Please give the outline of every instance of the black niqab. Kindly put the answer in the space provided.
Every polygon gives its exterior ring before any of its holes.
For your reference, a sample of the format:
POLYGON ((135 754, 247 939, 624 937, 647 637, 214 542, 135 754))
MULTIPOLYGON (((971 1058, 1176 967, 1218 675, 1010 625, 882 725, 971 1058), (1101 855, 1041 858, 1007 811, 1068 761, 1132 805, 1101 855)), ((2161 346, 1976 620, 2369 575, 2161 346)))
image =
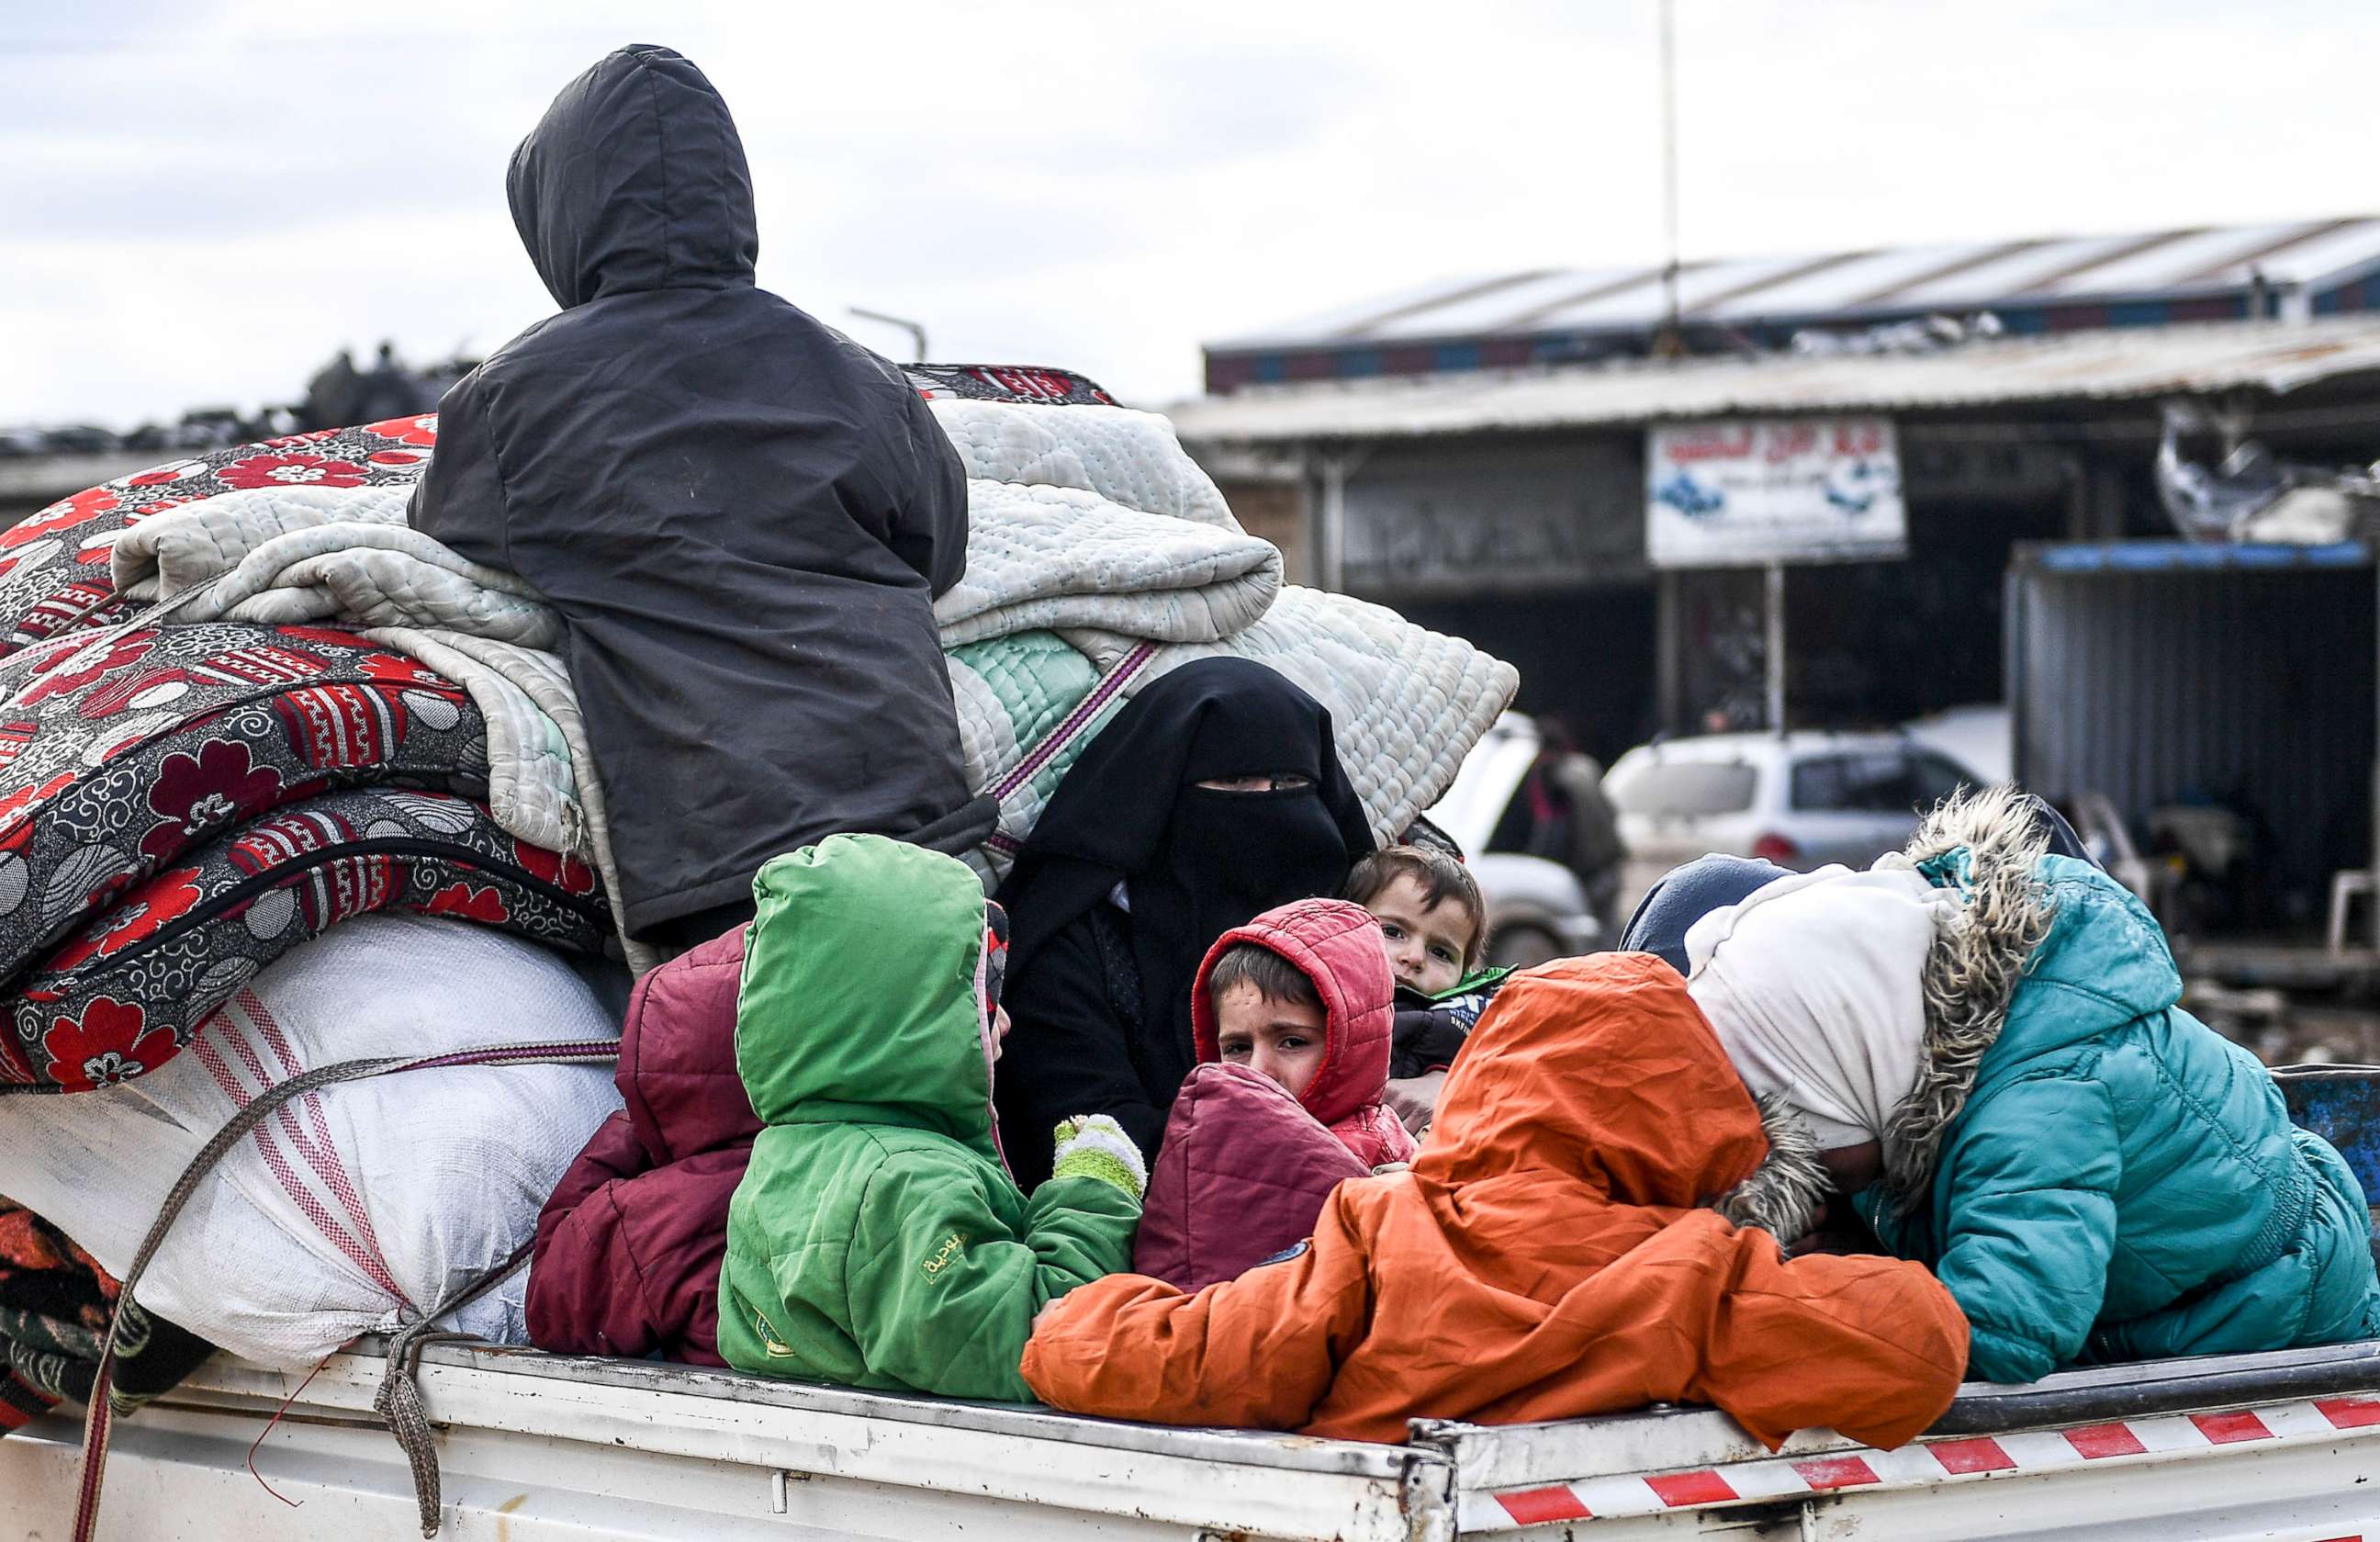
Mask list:
POLYGON ((1130 909, 1129 930, 1150 1028, 1171 1021, 1184 1047, 1190 1043, 1189 994, 1199 961, 1217 937, 1276 905, 1337 892, 1353 863, 1374 845, 1362 807, 1337 757, 1329 710, 1276 672, 1247 660, 1219 657, 1184 665, 1144 688, 1095 739, 1059 786, 999 894, 1014 921, 1014 968, 1025 972, 1049 940, 1124 884, 1130 909), (1198 782, 1254 775, 1303 778, 1305 785, 1263 793, 1232 793, 1199 787, 1198 782))

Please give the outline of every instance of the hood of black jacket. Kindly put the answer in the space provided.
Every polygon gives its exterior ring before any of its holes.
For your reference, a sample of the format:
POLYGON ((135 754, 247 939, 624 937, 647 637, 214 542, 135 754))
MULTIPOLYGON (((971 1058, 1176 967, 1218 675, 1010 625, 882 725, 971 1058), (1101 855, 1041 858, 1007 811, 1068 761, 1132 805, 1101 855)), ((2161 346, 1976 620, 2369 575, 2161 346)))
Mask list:
POLYGON ((507 177, 508 199, 518 234, 551 294, 565 310, 621 293, 673 287, 714 287, 754 282, 757 227, 749 172, 740 139, 723 99, 694 63, 665 47, 638 44, 610 54, 565 87, 513 155, 507 177))

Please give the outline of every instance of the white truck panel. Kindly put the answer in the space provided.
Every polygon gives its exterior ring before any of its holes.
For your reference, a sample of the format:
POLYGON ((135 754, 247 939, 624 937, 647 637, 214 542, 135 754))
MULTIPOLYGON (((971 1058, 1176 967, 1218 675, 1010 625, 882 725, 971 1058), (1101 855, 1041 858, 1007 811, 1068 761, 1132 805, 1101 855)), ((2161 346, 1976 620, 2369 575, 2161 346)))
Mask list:
MULTIPOLYGON (((1432 1451, 1270 1434, 1175 1430, 1071 1418, 1048 1412, 894 1398, 649 1363, 580 1360, 498 1350, 432 1349, 420 1370, 424 1401, 437 1427, 449 1536, 605 1538, 795 1536, 905 1539, 918 1536, 1183 1538, 1207 1534, 1390 1542, 1451 1536, 1451 1512, 1442 1501, 1413 1517, 1408 1495, 1445 1495, 1446 1459, 1432 1451)), ((212 1541, 419 1536, 406 1463, 370 1412, 382 1362, 350 1354, 329 1361, 261 1446, 257 1471, 292 1499, 313 1484, 343 1528, 311 1530, 323 1507, 282 1507, 244 1470, 249 1445, 304 1378, 219 1359, 161 1402, 115 1426, 102 1532, 103 1542, 151 1542, 189 1500, 182 1475, 212 1497, 215 1527, 188 1533, 212 1541)), ((42 1494, 8 1542, 62 1525, 80 1427, 54 1417, 0 1444, 0 1495, 42 1494)))
MULTIPOLYGON (((1112 1423, 1050 1412, 859 1392, 662 1365, 453 1346, 431 1349, 420 1375, 443 1465, 443 1536, 456 1542, 800 1542, 1103 1538, 1118 1542, 1453 1542, 1456 1537, 1535 1542, 1730 1537, 1747 1542, 1946 1542, 1949 1539, 2380 1541, 2380 1343, 2070 1372, 2022 1389, 1971 1387, 1923 1441, 1887 1453, 1816 1430, 1769 1454, 1722 1414, 1682 1409, 1506 1428, 1422 1421, 1406 1446, 1112 1423)), ((224 1359, 116 1429, 102 1542, 407 1542, 419 1534, 409 1472, 370 1409, 383 1363, 369 1353, 335 1356, 300 1393, 300 1378, 224 1359), (255 1458, 285 1505, 245 1469, 250 1447, 285 1400, 289 1407, 255 1458)), ((68 1513, 80 1426, 55 1416, 0 1443, 0 1542, 62 1536, 68 1513)))

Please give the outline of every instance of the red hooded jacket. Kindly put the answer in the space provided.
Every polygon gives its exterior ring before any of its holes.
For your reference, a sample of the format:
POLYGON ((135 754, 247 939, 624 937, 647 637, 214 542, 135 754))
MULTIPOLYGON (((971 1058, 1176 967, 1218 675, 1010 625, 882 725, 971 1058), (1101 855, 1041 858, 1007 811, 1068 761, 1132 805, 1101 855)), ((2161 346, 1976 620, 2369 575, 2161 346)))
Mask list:
POLYGON ((654 970, 639 982, 627 1008, 615 1080, 626 1105, 603 1123, 568 1170, 540 1213, 527 1300, 527 1324, 533 1343, 549 1351, 635 1358, 653 1354, 705 1366, 722 1366, 717 1348, 718 1289, 725 1250, 728 1202, 745 1173, 759 1123, 735 1062, 735 1032, 747 929, 738 927, 654 970))
POLYGON ((1209 977, 1223 953, 1241 943, 1255 943, 1282 957, 1308 977, 1320 997, 1326 1014, 1324 1062, 1299 1099, 1305 1109, 1341 1138, 1367 1168, 1411 1160, 1416 1147, 1399 1118, 1381 1102, 1389 1073, 1393 1028, 1393 977, 1378 922, 1363 907, 1342 901, 1312 898, 1276 907, 1220 937, 1208 952, 1197 972, 1192 999, 1195 1053, 1202 1064, 1220 1062, 1217 1020, 1208 988, 1209 977))

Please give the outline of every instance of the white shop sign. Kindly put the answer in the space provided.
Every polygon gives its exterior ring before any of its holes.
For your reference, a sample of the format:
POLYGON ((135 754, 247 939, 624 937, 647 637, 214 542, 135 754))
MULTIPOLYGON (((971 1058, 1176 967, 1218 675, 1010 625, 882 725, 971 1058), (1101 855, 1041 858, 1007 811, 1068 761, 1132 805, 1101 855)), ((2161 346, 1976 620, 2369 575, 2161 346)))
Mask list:
POLYGON ((1893 423, 1886 418, 1859 417, 1660 424, 1648 429, 1646 462, 1647 556, 1655 567, 1705 567, 1893 559, 1906 554, 1906 516, 1893 423))

